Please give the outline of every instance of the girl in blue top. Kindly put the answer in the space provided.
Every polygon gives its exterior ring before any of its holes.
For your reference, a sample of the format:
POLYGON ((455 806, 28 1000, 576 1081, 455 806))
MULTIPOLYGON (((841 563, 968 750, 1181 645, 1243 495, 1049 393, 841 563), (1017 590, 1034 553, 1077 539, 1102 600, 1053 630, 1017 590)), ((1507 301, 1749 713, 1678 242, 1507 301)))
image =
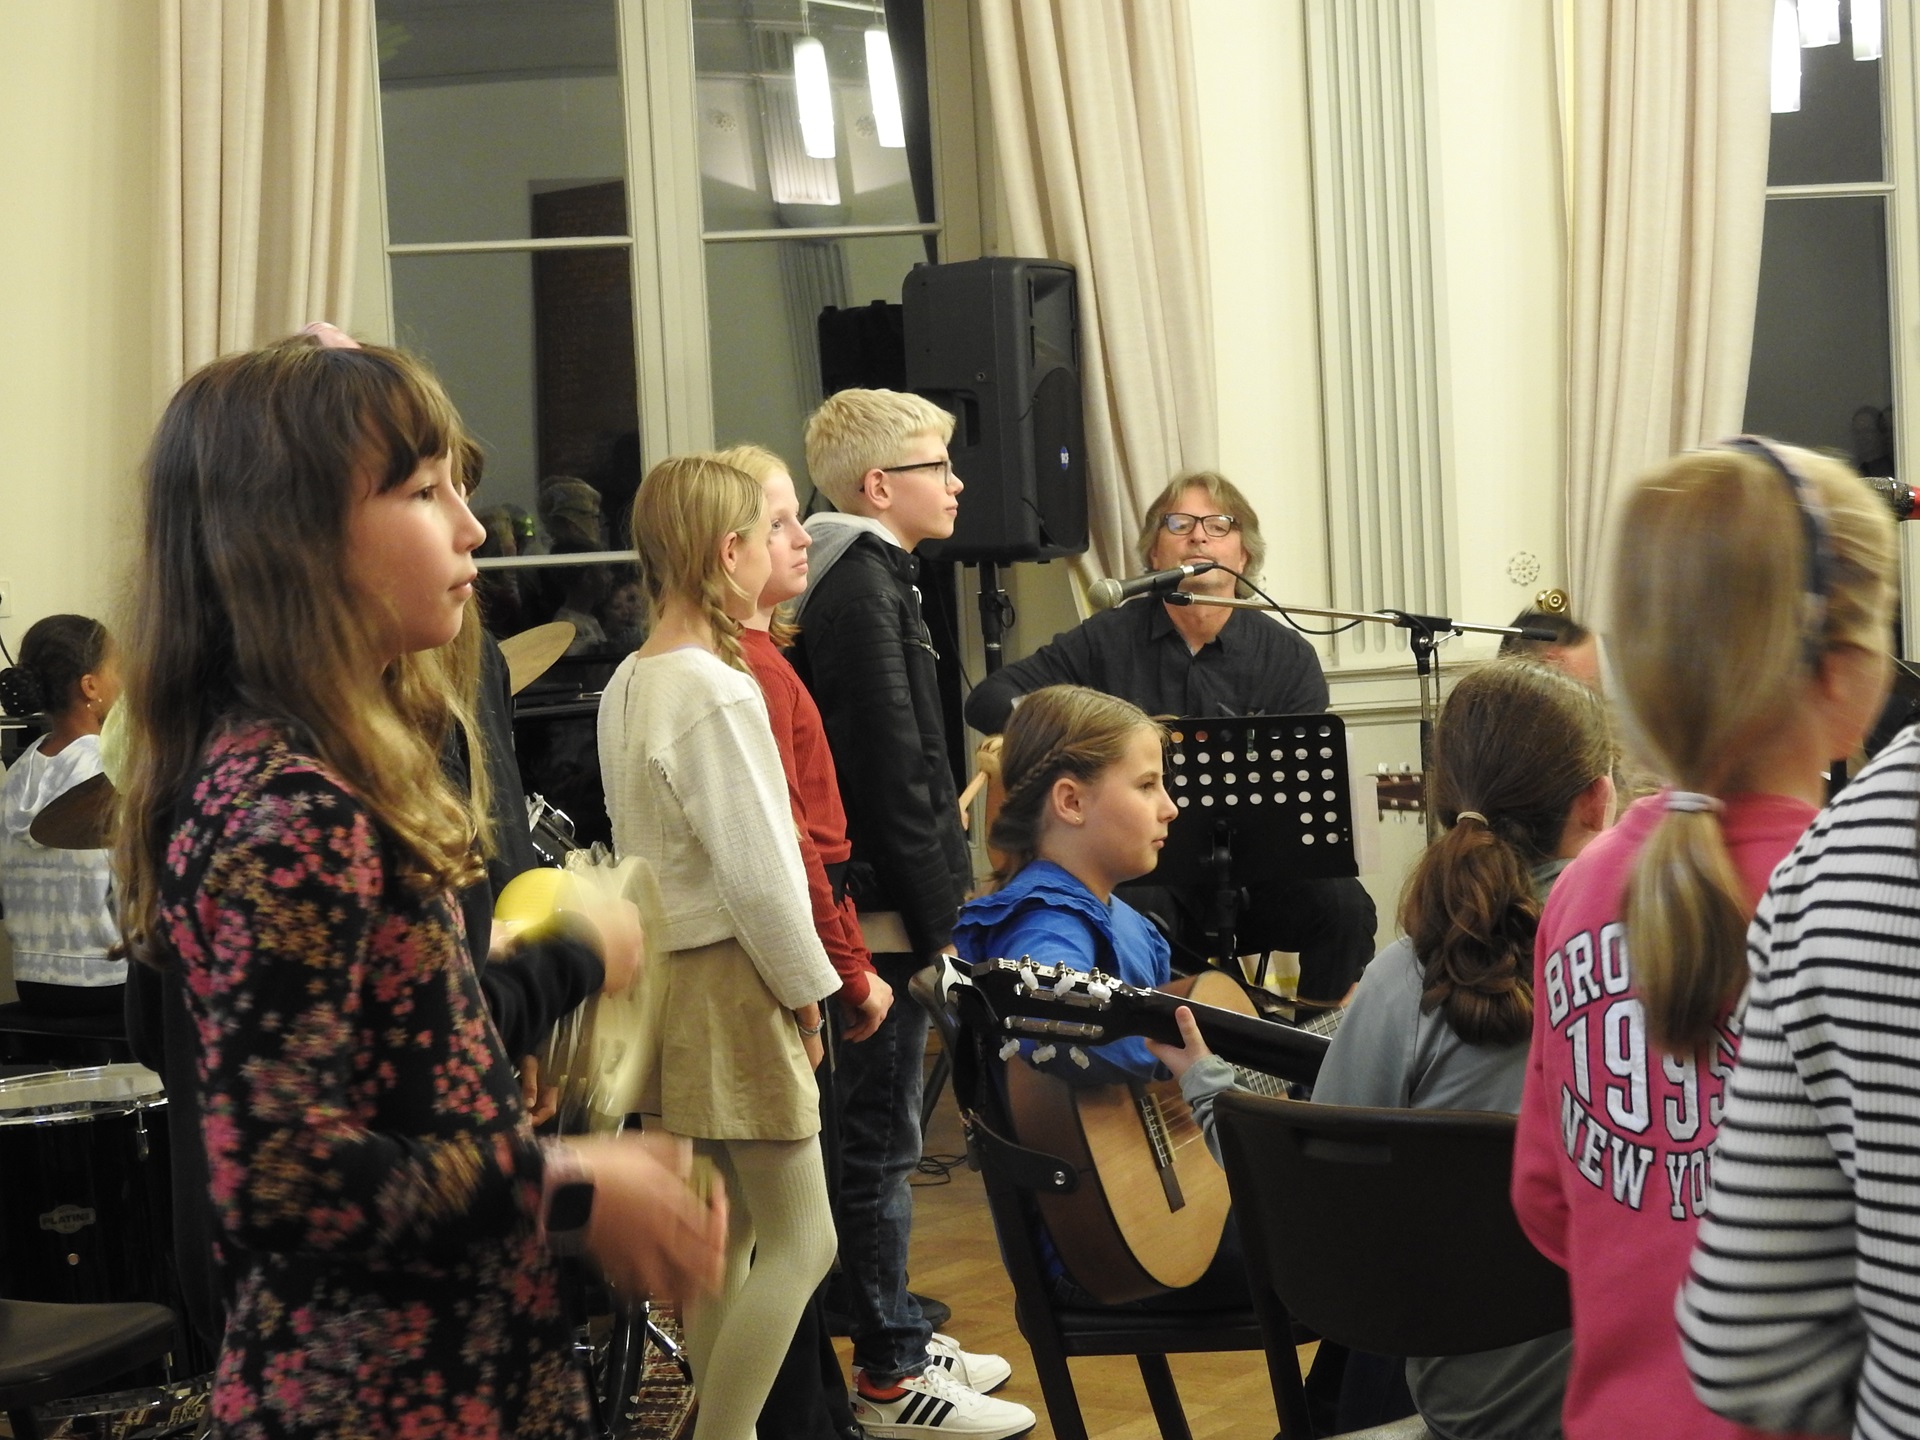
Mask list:
MULTIPOLYGON (((1101 971, 1138 987, 1161 985, 1170 979, 1169 943, 1143 916, 1113 895, 1114 887, 1154 870, 1176 807, 1162 784, 1166 731, 1133 704, 1084 687, 1060 685, 1032 692, 1020 703, 1006 729, 1001 758, 1006 797, 988 839, 1006 857, 995 892, 965 906, 952 934, 955 948, 966 962, 1031 955, 1037 962, 1101 971)), ((1153 1075, 1157 1063, 1142 1040, 1131 1037, 1087 1051, 1084 1068, 1066 1046, 1043 1066, 1080 1083, 1099 1083, 1153 1075)))

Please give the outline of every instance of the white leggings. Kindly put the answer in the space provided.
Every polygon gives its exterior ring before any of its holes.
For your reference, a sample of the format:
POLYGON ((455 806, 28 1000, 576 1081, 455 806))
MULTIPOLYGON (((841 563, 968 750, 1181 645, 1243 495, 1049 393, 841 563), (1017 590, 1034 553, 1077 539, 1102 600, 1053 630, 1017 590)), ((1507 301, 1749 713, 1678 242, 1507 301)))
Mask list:
POLYGON ((695 1140, 695 1152, 713 1161, 724 1179, 730 1209, 725 1278, 720 1293, 688 1308, 687 1339, 700 1404, 693 1440, 752 1440, 758 1416, 789 1348, 805 1304, 832 1264, 837 1242, 817 1136, 800 1141, 695 1140))

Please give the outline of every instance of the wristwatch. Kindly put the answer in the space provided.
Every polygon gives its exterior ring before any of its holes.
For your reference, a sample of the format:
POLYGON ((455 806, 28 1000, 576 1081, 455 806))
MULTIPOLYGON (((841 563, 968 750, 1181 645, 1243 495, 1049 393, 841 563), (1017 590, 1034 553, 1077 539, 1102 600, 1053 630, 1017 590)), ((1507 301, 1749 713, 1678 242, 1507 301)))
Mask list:
POLYGON ((586 1230, 592 1211, 595 1189, 590 1169, 569 1151, 556 1147, 548 1151, 540 1207, 540 1231, 542 1240, 550 1253, 561 1256, 577 1255, 584 1251, 586 1230))

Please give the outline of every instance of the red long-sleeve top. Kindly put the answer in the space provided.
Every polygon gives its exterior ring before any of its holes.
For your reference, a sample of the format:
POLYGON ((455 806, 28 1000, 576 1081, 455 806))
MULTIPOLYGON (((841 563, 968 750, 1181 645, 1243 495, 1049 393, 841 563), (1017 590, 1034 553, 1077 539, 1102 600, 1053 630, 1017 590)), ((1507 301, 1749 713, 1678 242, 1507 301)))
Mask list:
POLYGON ((834 765, 817 706, 767 631, 747 629, 741 635, 744 656, 765 695, 772 729, 786 775, 790 804, 800 840, 815 925, 830 961, 843 982, 837 998, 852 1006, 865 1001, 874 969, 850 896, 835 902, 825 866, 846 861, 852 853, 834 765))

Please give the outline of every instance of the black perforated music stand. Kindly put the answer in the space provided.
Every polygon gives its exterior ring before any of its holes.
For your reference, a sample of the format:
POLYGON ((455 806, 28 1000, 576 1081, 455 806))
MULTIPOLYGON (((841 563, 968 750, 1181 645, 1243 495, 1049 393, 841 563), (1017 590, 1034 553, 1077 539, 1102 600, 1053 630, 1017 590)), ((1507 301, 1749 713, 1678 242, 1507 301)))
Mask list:
POLYGON ((1210 958, 1218 960, 1275 949, 1286 919, 1278 881, 1357 876, 1344 722, 1336 715, 1191 717, 1171 722, 1167 787, 1180 811, 1171 823, 1158 868, 1144 882, 1171 891, 1192 914, 1203 916, 1210 958))

